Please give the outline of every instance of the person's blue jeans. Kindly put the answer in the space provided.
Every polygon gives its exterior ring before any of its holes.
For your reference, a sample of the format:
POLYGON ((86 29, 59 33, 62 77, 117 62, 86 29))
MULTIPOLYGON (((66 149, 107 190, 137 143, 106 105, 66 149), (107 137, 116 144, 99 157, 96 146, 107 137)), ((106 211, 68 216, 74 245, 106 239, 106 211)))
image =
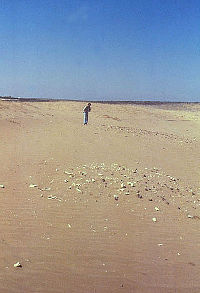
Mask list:
POLYGON ((84 112, 84 124, 87 124, 88 122, 88 112, 84 112))

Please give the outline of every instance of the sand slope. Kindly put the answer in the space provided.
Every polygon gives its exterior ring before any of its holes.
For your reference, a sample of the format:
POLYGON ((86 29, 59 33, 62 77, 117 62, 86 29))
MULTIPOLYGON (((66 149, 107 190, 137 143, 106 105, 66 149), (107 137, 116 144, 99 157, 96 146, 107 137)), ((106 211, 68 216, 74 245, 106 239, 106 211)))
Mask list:
POLYGON ((101 292, 172 293, 199 292, 200 288, 199 230, 200 220, 200 125, 199 104, 177 105, 170 104, 160 107, 133 105, 92 104, 92 110, 87 127, 82 125, 82 109, 85 104, 78 102, 12 102, 0 101, 1 112, 0 125, 1 134, 0 147, 1 151, 0 188, 1 205, 0 222, 1 235, 0 242, 1 256, 0 260, 1 272, 0 293, 39 292, 43 293, 76 292, 101 292), (12 266, 19 261, 23 267, 16 268, 12 266))

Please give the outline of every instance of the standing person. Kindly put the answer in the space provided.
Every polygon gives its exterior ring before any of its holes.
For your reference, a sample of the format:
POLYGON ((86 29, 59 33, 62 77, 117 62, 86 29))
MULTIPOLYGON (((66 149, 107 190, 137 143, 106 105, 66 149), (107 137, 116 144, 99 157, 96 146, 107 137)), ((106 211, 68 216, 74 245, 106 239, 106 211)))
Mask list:
POLYGON ((84 107, 83 111, 84 115, 84 125, 87 125, 88 121, 88 114, 91 110, 91 106, 90 108, 91 104, 92 103, 88 103, 88 105, 84 107))

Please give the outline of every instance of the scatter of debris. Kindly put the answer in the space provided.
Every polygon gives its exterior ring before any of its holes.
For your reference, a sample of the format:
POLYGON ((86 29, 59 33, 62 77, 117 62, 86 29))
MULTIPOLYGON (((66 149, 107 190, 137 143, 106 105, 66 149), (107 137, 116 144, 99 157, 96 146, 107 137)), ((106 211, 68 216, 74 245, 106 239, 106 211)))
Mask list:
POLYGON ((84 204, 89 201, 93 200, 98 203, 100 198, 108 201, 114 198, 115 202, 120 200, 120 204, 124 202, 135 202, 140 199, 140 204, 144 203, 153 204, 152 208, 158 212, 166 209, 162 208, 169 206, 185 214, 186 217, 196 220, 200 219, 198 215, 200 211, 200 191, 199 187, 194 187, 188 186, 178 178, 166 173, 161 169, 155 166, 142 168, 139 167, 139 162, 134 163, 132 167, 128 167, 114 162, 110 165, 106 165, 105 163, 94 163, 76 166, 71 169, 68 165, 61 173, 56 171, 52 175, 54 182, 51 187, 46 187, 41 189, 35 184, 30 184, 29 187, 32 188, 36 187, 47 194, 47 199, 54 199, 66 202, 72 199, 75 203, 80 201, 84 204), (48 195, 48 190, 55 195, 48 195))

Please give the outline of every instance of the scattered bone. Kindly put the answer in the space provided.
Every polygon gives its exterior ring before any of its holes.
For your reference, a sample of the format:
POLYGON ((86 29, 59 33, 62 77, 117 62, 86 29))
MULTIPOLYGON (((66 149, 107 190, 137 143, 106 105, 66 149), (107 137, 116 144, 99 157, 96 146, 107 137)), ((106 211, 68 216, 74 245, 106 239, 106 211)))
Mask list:
MULTIPOLYGON (((83 199, 82 194, 101 195, 101 197, 108 198, 112 196, 112 192, 115 193, 114 197, 116 201, 119 200, 119 194, 129 195, 126 197, 122 196, 123 202, 125 199, 128 203, 136 198, 143 199, 144 203, 150 201, 160 205, 165 204, 170 205, 175 208, 186 214, 188 218, 198 219, 198 216, 191 216, 193 209, 200 209, 200 195, 198 189, 184 186, 179 179, 164 173, 163 171, 155 167, 153 168, 144 168, 141 170, 138 168, 128 168, 115 163, 111 164, 111 166, 107 166, 103 164, 94 163, 82 166, 78 166, 74 169, 64 171, 64 174, 68 175, 66 179, 61 179, 60 182, 69 183, 68 190, 70 190, 70 197, 73 196, 74 202, 80 201, 85 202, 83 199), (186 198, 188 195, 193 199, 186 204, 184 197, 186 198), (138 188, 138 192, 135 194, 135 189, 138 188), (178 206, 176 199, 179 198, 178 206)), ((39 190, 44 191, 51 190, 47 187, 39 190)), ((154 209, 159 212, 159 207, 155 206, 154 209)), ((55 183, 52 187, 58 189, 55 183)), ((68 197, 67 192, 63 196, 68 197)), ((32 187, 36 187, 38 186, 33 184, 32 187)))

